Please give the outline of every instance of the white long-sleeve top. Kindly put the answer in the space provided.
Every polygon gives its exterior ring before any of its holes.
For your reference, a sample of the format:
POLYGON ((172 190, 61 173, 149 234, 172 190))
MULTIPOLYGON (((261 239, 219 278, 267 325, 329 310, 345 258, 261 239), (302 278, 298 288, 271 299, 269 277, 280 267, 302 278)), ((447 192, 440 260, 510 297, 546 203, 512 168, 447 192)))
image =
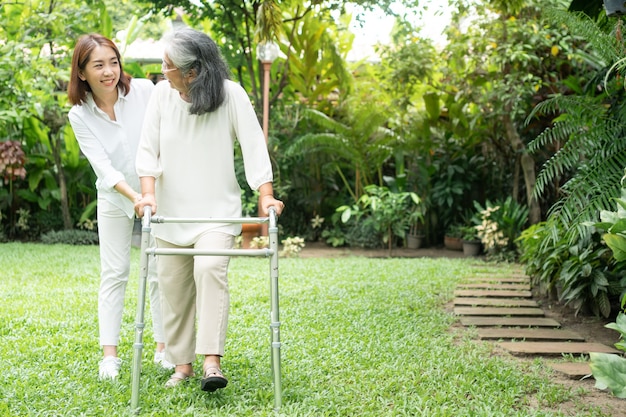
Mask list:
MULTIPOLYGON (((137 155, 137 172, 140 177, 151 176, 155 178, 155 194, 158 214, 167 217, 204 218, 208 217, 223 218, 241 217, 241 190, 236 178, 234 148, 237 141, 241 147, 244 163, 246 180, 251 189, 256 190, 263 184, 273 180, 272 168, 264 135, 248 96, 240 85, 230 80, 225 81, 226 100, 216 111, 199 115, 190 115, 189 110, 190 104, 182 99, 177 91, 166 80, 157 84, 148 107, 137 155)), ((201 234, 209 230, 218 230, 234 235, 240 234, 241 225, 206 223, 166 223, 155 225, 153 230, 156 237, 181 246, 193 245, 201 234)))
POLYGON ((90 163, 97 177, 96 186, 99 198, 103 198, 121 209, 131 219, 134 215, 134 206, 132 202, 113 188, 121 181, 126 181, 135 191, 140 192, 140 185, 135 166, 136 154, 145 112, 150 97, 154 89, 154 85, 152 81, 145 79, 132 79, 129 93, 125 97, 120 90, 118 99, 114 106, 116 120, 114 121, 94 103, 92 94, 88 92, 85 101, 72 107, 68 116, 72 127, 81 150, 90 163))

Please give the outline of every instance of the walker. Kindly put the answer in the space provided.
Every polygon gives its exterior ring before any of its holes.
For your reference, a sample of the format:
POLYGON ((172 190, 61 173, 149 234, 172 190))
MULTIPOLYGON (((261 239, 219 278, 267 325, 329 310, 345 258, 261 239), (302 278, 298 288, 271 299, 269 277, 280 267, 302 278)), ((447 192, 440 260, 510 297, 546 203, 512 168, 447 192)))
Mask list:
POLYGON ((140 268, 133 364, 131 379, 131 408, 134 413, 139 413, 139 399, 141 364, 143 345, 144 316, 145 306, 146 286, 148 271, 149 256, 166 255, 233 256, 270 257, 270 299, 271 361, 274 389, 274 410, 279 411, 282 401, 280 353, 280 330, 278 284, 278 232, 276 211, 272 206, 269 211, 269 217, 219 218, 167 218, 160 216, 151 217, 151 207, 145 207, 142 222, 141 251, 140 268), (175 249, 169 249, 149 247, 149 241, 152 223, 229 223, 233 224, 252 223, 269 223, 269 248, 263 249, 234 249, 209 251, 183 248, 175 249))

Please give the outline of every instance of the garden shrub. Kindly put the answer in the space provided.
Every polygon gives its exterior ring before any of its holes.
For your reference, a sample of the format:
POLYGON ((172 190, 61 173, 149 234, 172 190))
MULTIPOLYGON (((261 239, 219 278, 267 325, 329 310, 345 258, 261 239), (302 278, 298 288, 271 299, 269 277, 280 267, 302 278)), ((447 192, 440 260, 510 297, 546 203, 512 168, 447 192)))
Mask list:
POLYGON ((41 235, 41 241, 45 244, 59 244, 82 245, 97 245, 99 241, 97 232, 85 230, 62 230, 60 231, 51 231, 41 235))

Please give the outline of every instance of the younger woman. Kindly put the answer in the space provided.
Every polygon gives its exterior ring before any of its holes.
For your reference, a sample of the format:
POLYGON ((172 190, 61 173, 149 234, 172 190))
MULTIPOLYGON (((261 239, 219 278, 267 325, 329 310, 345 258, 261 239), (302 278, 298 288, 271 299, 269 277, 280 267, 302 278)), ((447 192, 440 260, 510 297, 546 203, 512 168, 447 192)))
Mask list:
MULTIPOLYGON (((73 106, 69 113, 69 119, 81 149, 97 175, 96 187, 98 194, 97 212, 101 267, 101 277, 98 304, 100 342, 104 357, 99 366, 100 379, 116 379, 122 364, 117 352, 124 302, 124 297, 130 269, 131 241, 134 222, 134 205, 141 197, 139 180, 135 168, 135 158, 146 106, 155 85, 147 79, 132 79, 123 71, 119 50, 111 40, 99 34, 91 34, 80 37, 74 49, 68 93, 69 100, 73 106)), ((174 367, 164 359, 164 341, 159 289, 155 274, 152 267, 148 277, 155 340, 157 344, 154 361, 169 369, 174 367)))

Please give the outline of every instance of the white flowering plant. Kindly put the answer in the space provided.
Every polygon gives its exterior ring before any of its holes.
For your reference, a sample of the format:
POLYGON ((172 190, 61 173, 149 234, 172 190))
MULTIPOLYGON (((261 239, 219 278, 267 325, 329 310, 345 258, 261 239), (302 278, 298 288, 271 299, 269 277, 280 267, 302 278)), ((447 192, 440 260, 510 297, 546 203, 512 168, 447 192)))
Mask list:
POLYGON ((474 201, 474 205, 477 211, 479 223, 476 227, 480 239, 485 249, 488 253, 501 252, 516 252, 516 240, 525 228, 528 218, 528 207, 520 205, 509 196, 506 200, 493 203, 487 200, 484 208, 478 202, 474 201))
POLYGON ((297 257, 301 251, 305 246, 305 242, 303 238, 297 236, 295 237, 289 237, 281 241, 283 248, 280 254, 285 257, 297 257))
POLYGON ((261 249, 268 248, 269 246, 269 237, 267 236, 258 236, 251 239, 249 247, 252 249, 261 249))
POLYGON ((486 251, 491 251, 500 248, 505 248, 509 243, 508 239, 504 236, 504 232, 499 228, 499 224, 490 217, 500 209, 499 205, 494 207, 488 207, 480 212, 482 220, 480 224, 476 226, 478 236, 486 251))

